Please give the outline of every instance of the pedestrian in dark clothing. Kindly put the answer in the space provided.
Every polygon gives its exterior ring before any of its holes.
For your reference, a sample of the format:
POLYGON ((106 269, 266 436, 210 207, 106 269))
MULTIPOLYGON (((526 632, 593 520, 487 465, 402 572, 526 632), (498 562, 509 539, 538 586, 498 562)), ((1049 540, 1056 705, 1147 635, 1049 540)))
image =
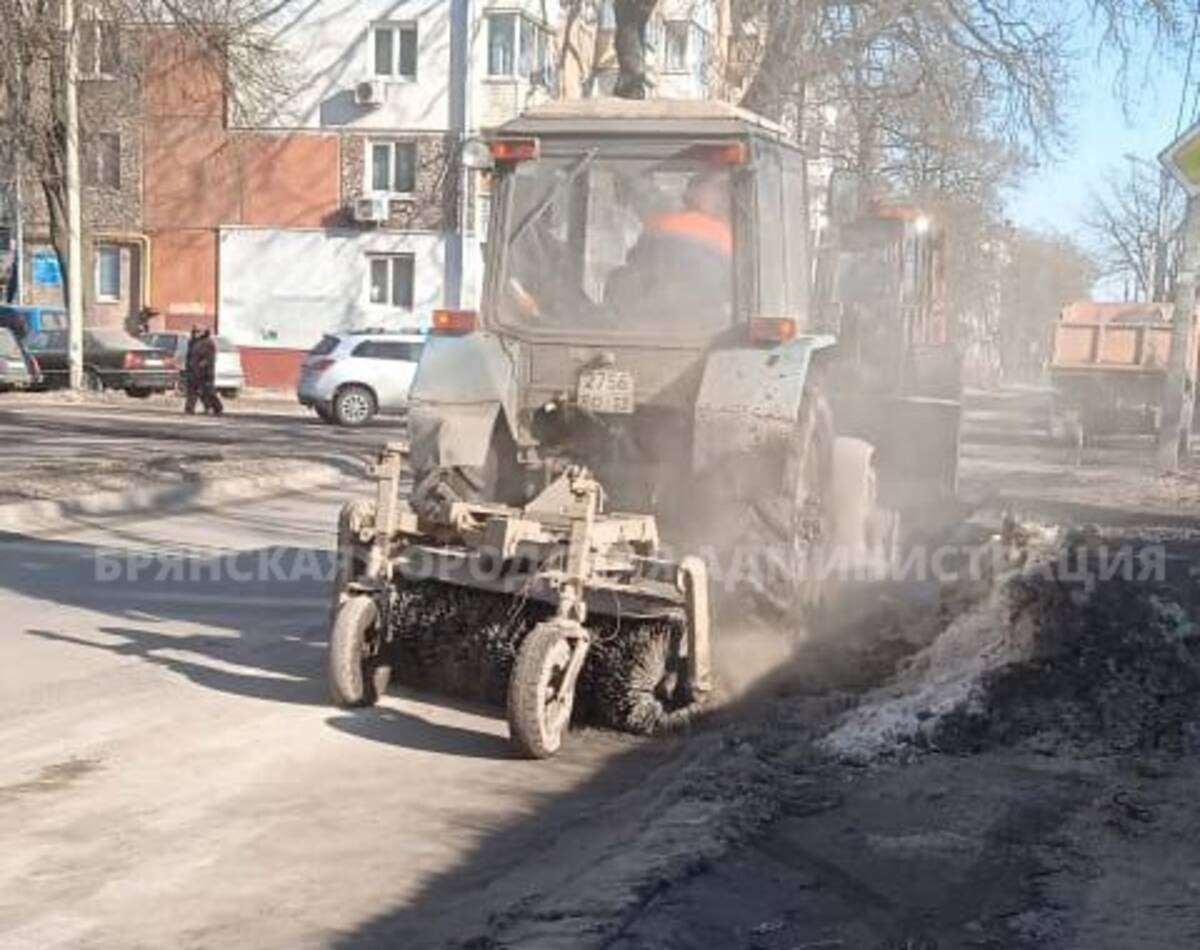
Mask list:
POLYGON ((216 344, 209 330, 203 329, 190 341, 187 356, 187 369, 188 383, 185 413, 194 414, 197 398, 201 402, 207 412, 211 412, 215 415, 222 415, 223 405, 215 388, 216 344))
POLYGON ((197 370, 198 353, 197 344, 200 337, 200 328, 195 326, 190 331, 184 364, 185 402, 184 411, 188 414, 194 414, 196 403, 200 397, 199 376, 197 370))

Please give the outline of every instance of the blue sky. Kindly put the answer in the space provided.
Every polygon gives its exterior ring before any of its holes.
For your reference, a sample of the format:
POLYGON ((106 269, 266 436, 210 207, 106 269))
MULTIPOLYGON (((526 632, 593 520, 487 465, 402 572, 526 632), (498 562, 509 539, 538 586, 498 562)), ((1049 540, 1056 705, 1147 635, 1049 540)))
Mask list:
MULTIPOLYGON (((1119 63, 1111 54, 1096 60, 1095 31, 1085 24, 1080 28, 1078 74, 1070 114, 1071 138, 1060 160, 1047 160, 1008 199, 1009 212, 1014 223, 1032 228, 1078 236, 1078 224, 1087 206, 1090 193, 1102 189, 1105 174, 1124 165, 1127 152, 1154 162, 1158 153, 1173 140, 1184 72, 1183 64, 1142 55, 1132 64, 1127 105, 1116 87, 1119 63)), ((1200 55, 1194 71, 1200 75, 1200 55)), ((1188 127, 1190 117, 1185 115, 1184 126, 1188 127)))

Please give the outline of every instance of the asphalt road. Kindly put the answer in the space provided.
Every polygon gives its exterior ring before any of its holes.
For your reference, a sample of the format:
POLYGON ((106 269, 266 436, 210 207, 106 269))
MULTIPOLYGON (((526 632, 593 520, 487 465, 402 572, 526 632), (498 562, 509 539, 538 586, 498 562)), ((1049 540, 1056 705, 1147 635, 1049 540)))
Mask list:
MULTIPOLYGON (((620 752, 645 747, 624 737, 593 733, 575 734, 562 757, 544 764, 511 759, 498 713, 395 692, 377 709, 348 714, 329 707, 324 679, 328 556, 343 488, 167 517, 111 517, 42 537, 0 537, 0 601, 5 619, 0 654, 0 947, 14 948, 313 947, 362 945, 352 936, 375 915, 413 902, 427 882, 461 865, 481 841, 591 779, 620 752)), ((414 950, 470 930, 489 911, 483 883, 556 841, 575 815, 548 812, 529 837, 517 835, 478 872, 484 880, 452 913, 413 914, 388 944, 414 950)), ((129 425, 127 414, 97 420, 96 427, 129 425)), ((624 779, 606 768, 606 786, 624 779)))
MULTIPOLYGON (((629 796, 653 796, 689 745, 582 732, 550 763, 511 760, 498 712, 394 690, 377 709, 348 714, 328 706, 324 678, 329 559, 337 508, 356 486, 170 515, 98 518, 37 537, 0 536, 0 874, 0 948, 323 947, 432 948, 486 929, 489 914, 522 904, 535 887, 565 886, 607 848, 629 796)), ((335 450, 369 452, 403 428, 387 421, 356 432, 328 427, 286 405, 237 405, 226 419, 183 418, 171 403, 58 405, 0 399, 0 473, 94 452, 225 452, 244 446, 300 455, 335 450)), ((968 426, 963 488, 973 503, 1084 518, 1154 509, 1165 520, 1200 502, 1200 484, 1149 477, 1122 489, 1112 473, 1147 455, 1140 441, 1092 447, 1081 460, 1065 447, 1031 441, 1040 401, 1020 394, 974 404, 968 426)))

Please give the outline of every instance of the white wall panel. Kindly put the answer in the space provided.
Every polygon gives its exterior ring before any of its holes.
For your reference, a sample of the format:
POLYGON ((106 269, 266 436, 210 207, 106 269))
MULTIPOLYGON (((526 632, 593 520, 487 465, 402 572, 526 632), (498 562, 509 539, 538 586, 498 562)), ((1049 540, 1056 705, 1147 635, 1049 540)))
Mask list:
POLYGON ((450 0, 317 0, 302 4, 288 4, 281 13, 277 38, 284 51, 290 73, 288 94, 280 98, 260 125, 282 128, 325 128, 443 130, 449 128, 450 0), (377 22, 416 23, 418 34, 417 76, 415 81, 385 80, 386 102, 373 107, 355 106, 353 92, 356 82, 373 77, 370 24, 377 22))
POLYGON ((324 332, 374 326, 399 327, 428 326, 431 310, 443 303, 444 249, 442 237, 431 234, 408 234, 380 231, 334 231, 231 228, 220 231, 218 324, 221 332, 240 345, 308 349, 324 332), (412 253, 415 259, 413 312, 368 303, 368 253, 412 253))

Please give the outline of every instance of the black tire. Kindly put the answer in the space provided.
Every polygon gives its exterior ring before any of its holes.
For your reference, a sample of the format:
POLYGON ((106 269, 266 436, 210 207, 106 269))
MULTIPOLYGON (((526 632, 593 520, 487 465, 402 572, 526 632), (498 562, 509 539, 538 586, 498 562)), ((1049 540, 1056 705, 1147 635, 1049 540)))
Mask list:
POLYGON ((336 420, 330 408, 326 408, 318 404, 314 404, 312 408, 320 419, 327 424, 335 424, 336 420))
POLYGON ((385 693, 391 676, 391 665, 386 660, 378 606, 372 598, 361 594, 346 597, 340 602, 331 627, 328 660, 328 675, 331 696, 336 705, 346 708, 372 706, 385 693))
POLYGON ((539 624, 527 635, 519 648, 509 682, 507 697, 507 716, 511 745, 518 754, 526 758, 541 759, 549 758, 558 752, 568 728, 574 703, 574 687, 563 693, 563 682, 574 650, 560 624, 551 621, 539 624))
POLYGON ((370 388, 356 384, 349 384, 340 388, 334 398, 332 405, 332 415, 337 424, 350 428, 361 427, 370 421, 377 412, 377 402, 370 388))
POLYGON ((832 414, 821 391, 812 388, 805 396, 793 441, 789 444, 781 490, 739 507, 734 553, 757 552, 757 556, 741 562, 745 570, 737 579, 735 606, 769 618, 801 623, 816 614, 822 601, 826 554, 829 537, 829 495, 834 437, 832 414))
POLYGON ((125 390, 126 395, 132 398, 143 399, 148 398, 153 394, 153 390, 140 387, 127 387, 125 390))

